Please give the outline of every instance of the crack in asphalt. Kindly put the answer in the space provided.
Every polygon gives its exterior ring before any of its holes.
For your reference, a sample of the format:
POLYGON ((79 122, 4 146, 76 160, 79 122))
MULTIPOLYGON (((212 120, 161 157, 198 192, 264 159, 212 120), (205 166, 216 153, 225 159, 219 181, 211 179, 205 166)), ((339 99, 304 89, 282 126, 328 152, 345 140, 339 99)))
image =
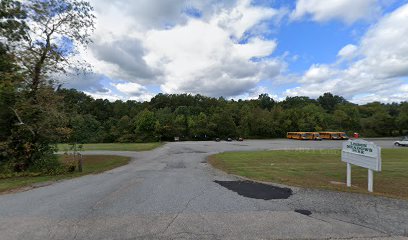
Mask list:
POLYGON ((136 183, 139 183, 140 179, 141 178, 132 178, 129 183, 124 186, 119 187, 118 189, 109 193, 98 200, 90 207, 88 212, 83 216, 78 219, 73 225, 78 228, 75 233, 73 240, 76 240, 78 235, 79 224, 85 219, 86 219, 91 215, 98 210, 98 206, 100 205, 106 200, 114 196, 116 197, 118 194, 119 193, 124 191, 128 189, 136 183))
POLYGON ((181 214, 190 206, 191 202, 205 194, 205 190, 204 189, 201 193, 194 196, 190 199, 188 201, 182 210, 179 211, 175 216, 168 224, 165 229, 161 232, 159 233, 162 234, 163 234, 168 230, 178 217, 181 214))

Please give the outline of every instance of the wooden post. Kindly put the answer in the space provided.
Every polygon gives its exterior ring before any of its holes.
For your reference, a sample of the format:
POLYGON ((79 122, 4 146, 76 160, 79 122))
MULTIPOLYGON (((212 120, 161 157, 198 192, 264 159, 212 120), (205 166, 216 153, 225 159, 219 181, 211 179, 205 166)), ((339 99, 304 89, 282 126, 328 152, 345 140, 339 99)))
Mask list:
POLYGON ((351 164, 349 163, 347 163, 347 187, 351 187, 351 164))
POLYGON ((81 172, 83 171, 83 158, 82 154, 79 154, 80 156, 78 160, 78 171, 81 172))

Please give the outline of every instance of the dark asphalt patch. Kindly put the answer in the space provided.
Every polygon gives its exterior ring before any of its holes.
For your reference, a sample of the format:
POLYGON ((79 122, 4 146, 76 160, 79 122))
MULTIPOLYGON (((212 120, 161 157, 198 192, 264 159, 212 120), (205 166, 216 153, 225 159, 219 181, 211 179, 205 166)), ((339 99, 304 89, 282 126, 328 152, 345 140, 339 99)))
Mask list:
POLYGON ((312 213, 312 212, 308 210, 298 209, 294 211, 297 213, 299 213, 306 216, 310 216, 312 213))
POLYGON ((228 189, 237 193, 242 196, 249 198, 258 199, 268 200, 277 199, 288 199, 292 194, 292 190, 288 188, 282 188, 274 186, 259 183, 248 181, 213 181, 216 183, 228 189))

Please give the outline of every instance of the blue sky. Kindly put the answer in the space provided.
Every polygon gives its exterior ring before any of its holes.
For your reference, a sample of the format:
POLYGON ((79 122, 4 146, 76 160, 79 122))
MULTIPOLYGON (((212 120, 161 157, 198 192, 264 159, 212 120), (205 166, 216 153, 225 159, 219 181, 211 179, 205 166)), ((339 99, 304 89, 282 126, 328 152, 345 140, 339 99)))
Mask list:
POLYGON ((408 101, 408 49, 406 45, 408 30, 408 15, 407 1, 387 0, 299 0, 295 1, 259 0, 219 1, 177 0, 166 2, 155 0, 92 0, 98 18, 93 43, 88 51, 80 51, 83 58, 93 65, 94 73, 75 80, 67 81, 66 86, 82 90, 96 98, 121 99, 148 100, 158 92, 202 94, 215 97, 240 98, 244 99, 255 98, 262 93, 267 93, 277 99, 283 99, 287 96, 301 96, 317 97, 327 91, 343 96, 355 103, 408 101))

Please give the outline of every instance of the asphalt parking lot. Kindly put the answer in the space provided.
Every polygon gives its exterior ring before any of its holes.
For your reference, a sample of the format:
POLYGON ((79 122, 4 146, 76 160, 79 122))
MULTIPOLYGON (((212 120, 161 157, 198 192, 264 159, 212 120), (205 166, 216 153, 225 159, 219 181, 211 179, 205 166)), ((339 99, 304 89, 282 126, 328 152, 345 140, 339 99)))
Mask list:
MULTIPOLYGON (((131 156, 133 160, 130 164, 99 175, 92 175, 56 183, 52 185, 14 194, 0 195, 0 239, 277 239, 382 238, 404 239, 408 234, 408 201, 363 195, 296 188, 290 188, 290 196, 279 198, 258 197, 249 195, 229 183, 241 180, 214 169, 205 162, 206 157, 219 152, 232 151, 291 149, 336 149, 341 148, 342 141, 330 141, 312 142, 281 140, 255 140, 240 142, 189 142, 169 143, 158 149, 148 152, 88 152, 87 154, 111 154, 131 156)), ((374 142, 385 148, 393 148, 393 140, 375 140, 374 142)), ((266 191, 273 191, 262 186, 252 186, 266 191)), ((274 186, 279 189, 286 186, 274 186)), ((253 187, 245 185, 249 190, 253 187)))

